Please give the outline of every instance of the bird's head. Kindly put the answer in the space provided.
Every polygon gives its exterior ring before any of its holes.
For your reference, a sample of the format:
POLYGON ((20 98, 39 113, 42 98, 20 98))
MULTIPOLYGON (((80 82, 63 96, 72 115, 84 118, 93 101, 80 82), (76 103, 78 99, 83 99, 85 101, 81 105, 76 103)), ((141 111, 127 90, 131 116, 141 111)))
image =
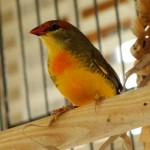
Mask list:
POLYGON ((87 49, 91 47, 91 43, 89 40, 81 31, 71 24, 67 22, 59 20, 50 20, 52 21, 48 21, 37 27, 31 30, 30 33, 39 36, 39 37, 48 48, 48 49, 50 52, 50 54, 53 54, 55 49, 55 52, 57 52, 56 49, 65 49, 75 53, 81 53, 85 51, 87 51, 87 49))
POLYGON ((40 37, 40 38, 47 46, 49 45, 52 49, 52 47, 54 44, 64 46, 62 47, 69 45, 70 42, 71 44, 71 40, 77 36, 78 29, 74 27, 74 26, 67 22, 59 20, 51 20, 53 21, 48 21, 37 27, 31 30, 30 33, 31 33, 40 37))
POLYGON ((37 36, 56 35, 60 33, 64 33, 63 32, 68 30, 69 28, 73 27, 72 25, 64 21, 58 20, 51 20, 53 21, 48 21, 37 27, 31 30, 30 33, 37 35, 37 36))

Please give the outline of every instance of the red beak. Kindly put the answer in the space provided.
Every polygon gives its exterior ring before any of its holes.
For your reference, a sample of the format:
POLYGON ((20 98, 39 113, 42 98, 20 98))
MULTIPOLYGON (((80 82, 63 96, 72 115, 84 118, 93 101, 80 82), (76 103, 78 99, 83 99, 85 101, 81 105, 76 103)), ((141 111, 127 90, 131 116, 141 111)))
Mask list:
POLYGON ((46 34, 45 29, 41 26, 39 26, 35 28, 30 31, 30 33, 38 36, 43 35, 45 35, 46 34))

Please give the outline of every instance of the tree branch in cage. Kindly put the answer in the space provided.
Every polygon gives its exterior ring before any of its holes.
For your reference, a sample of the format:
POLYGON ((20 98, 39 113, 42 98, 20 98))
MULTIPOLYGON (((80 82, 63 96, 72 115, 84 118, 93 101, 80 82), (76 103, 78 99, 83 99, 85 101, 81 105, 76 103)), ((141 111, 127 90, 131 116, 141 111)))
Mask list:
POLYGON ((135 128, 141 127, 145 126, 150 125, 150 96, 149 92, 150 90, 150 86, 148 86, 124 93, 106 100, 102 101, 97 107, 95 112, 95 102, 85 106, 73 109, 65 113, 58 118, 57 121, 52 122, 49 127, 49 124, 51 117, 47 117, 33 122, 10 129, 0 132, 0 149, 10 150, 11 149, 24 150, 29 149, 27 150, 45 149, 58 149, 62 150, 73 147, 83 144, 98 140, 103 138, 121 134, 135 128))

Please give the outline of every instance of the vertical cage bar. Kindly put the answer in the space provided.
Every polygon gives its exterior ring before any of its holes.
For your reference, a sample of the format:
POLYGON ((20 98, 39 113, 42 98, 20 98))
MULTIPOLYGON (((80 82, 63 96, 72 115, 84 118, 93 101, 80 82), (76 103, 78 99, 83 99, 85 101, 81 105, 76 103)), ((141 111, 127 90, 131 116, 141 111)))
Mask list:
POLYGON ((24 85, 25 89, 25 95, 27 108, 27 112, 29 120, 31 121, 31 111, 30 107, 29 94, 29 88, 27 76, 27 68, 26 64, 27 64, 26 62, 25 49, 24 41, 23 30, 22 18, 21 7, 20 0, 16 0, 16 4, 18 17, 18 27, 20 40, 21 52, 22 62, 23 66, 22 64, 23 70, 24 85))
MULTIPOLYGON (((3 123, 2 114, 2 91, 1 82, 0 85, 0 131, 3 130, 3 124, 2 121, 3 123)), ((1 19, 2 21, 1 16, 1 0, 0 2, 0 52, 2 49, 2 45, 1 47, 2 43, 2 39, 1 28, 2 25, 1 24, 1 19)), ((0 67, 0 74, 2 72, 1 69, 2 69, 2 65, 0 67)), ((1 58, 1 52, 0 54, 0 58, 1 58)), ((0 79, 1 80, 2 80, 1 76, 0 79)), ((1 65, 2 63, 2 62, 0 62, 1 65)), ((2 59, 0 59, 1 60, 2 61, 2 59)))
POLYGON ((136 15, 138 16, 139 14, 137 8, 136 10, 136 6, 137 0, 134 0, 135 6, 136 15))
POLYGON ((129 133, 131 138, 132 146, 133 150, 135 150, 135 145, 134 140, 134 136, 130 130, 129 133))
POLYGON ((59 20, 60 19, 59 14, 58 4, 58 0, 54 0, 54 4, 55 8, 56 19, 59 20))
POLYGON ((117 24, 117 31, 119 43, 119 51, 121 62, 122 70, 123 82, 124 84, 125 78, 124 76, 125 72, 125 65, 123 61, 122 46, 121 47, 122 43, 121 32, 121 27, 119 13, 118 5, 119 1, 118 0, 114 0, 115 11, 117 24))
POLYGON ((94 8, 95 18, 97 30, 97 34, 98 44, 99 50, 102 51, 101 37, 100 26, 99 18, 98 13, 97 4, 97 0, 93 0, 94 4, 94 8))
POLYGON ((73 0, 75 13, 76 25, 79 30, 80 28, 79 16, 79 12, 77 0, 73 0))
POLYGON ((1 96, 0 98, 0 131, 4 130, 3 129, 3 124, 2 111, 2 107, 1 109, 2 105, 1 96))
POLYGON ((110 150, 114 150, 114 144, 113 142, 110 146, 110 150))
MULTIPOLYGON (((118 5, 119 1, 118 0, 114 0, 115 11, 116 15, 117 27, 118 36, 119 42, 119 47, 121 62, 122 68, 123 82, 125 81, 125 65, 123 61, 122 46, 120 45, 122 45, 121 30, 120 31, 121 27, 119 14, 119 10, 118 5)), ((135 147, 133 137, 130 131, 129 133, 131 137, 132 146, 133 150, 135 150, 135 147)))
MULTIPOLYGON (((2 29, 2 15, 1 10, 2 12, 1 8, 1 4, 0 6, 0 53, 1 69, 2 85, 2 89, 3 93, 4 103, 6 114, 6 128, 9 128, 10 127, 9 112, 9 104, 8 106, 9 100, 8 95, 7 80, 6 70, 5 59, 3 45, 2 29)), ((2 99, 1 100, 2 102, 2 99)))
POLYGON ((94 150, 94 147, 92 142, 89 143, 90 150, 94 150))
MULTIPOLYGON (((44 67, 44 57, 42 44, 40 40, 39 39, 40 53, 40 57, 41 55, 40 59, 42 66, 41 64, 42 72, 43 83, 44 91, 45 102, 46 112, 48 116, 50 114, 49 111, 48 95, 47 90, 46 75, 44 67)), ((35 8, 36 10, 37 22, 39 26, 41 22, 40 17, 40 11, 39 4, 39 0, 35 0, 35 8)))

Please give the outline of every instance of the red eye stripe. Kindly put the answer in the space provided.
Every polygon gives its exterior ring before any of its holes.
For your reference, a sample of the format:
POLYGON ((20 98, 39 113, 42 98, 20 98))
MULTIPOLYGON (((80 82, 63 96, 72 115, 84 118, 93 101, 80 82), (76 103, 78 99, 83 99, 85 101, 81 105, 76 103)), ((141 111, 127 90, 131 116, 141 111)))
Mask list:
POLYGON ((48 31, 52 31, 56 30, 60 28, 65 29, 74 28, 72 27, 74 26, 69 23, 59 20, 51 20, 53 21, 48 21, 41 25, 31 30, 30 33, 38 36, 45 35, 48 31), (55 23, 56 26, 53 26, 55 23), (57 28, 57 24, 58 26, 57 28))
POLYGON ((52 20, 54 21, 48 21, 43 24, 42 23, 42 27, 45 31, 47 28, 51 28, 51 25, 54 24, 54 23, 59 25, 61 27, 59 28, 68 29, 72 27, 72 25, 66 22, 57 20, 52 20))
POLYGON ((72 27, 72 25, 66 22, 61 21, 59 22, 58 23, 58 24, 61 28, 68 29, 72 27))

